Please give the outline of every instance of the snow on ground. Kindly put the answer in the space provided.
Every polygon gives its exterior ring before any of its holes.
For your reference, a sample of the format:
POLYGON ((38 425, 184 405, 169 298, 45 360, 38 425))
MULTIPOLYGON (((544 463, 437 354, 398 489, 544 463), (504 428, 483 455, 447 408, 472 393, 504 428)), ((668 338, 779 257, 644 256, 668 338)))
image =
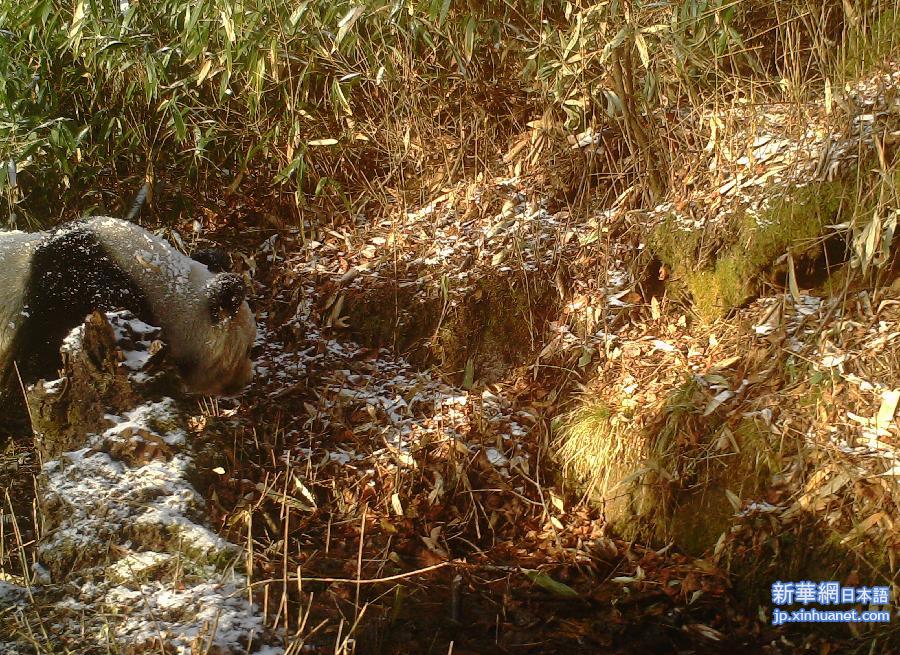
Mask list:
MULTIPOLYGON (((385 349, 372 353, 354 343, 325 336, 308 317, 308 305, 295 319, 305 325, 305 347, 295 351, 288 349, 262 324, 264 349, 257 366, 258 384, 269 388, 271 396, 277 397, 293 384, 304 381, 313 373, 318 377, 313 393, 317 396, 315 419, 323 430, 341 426, 338 416, 350 411, 359 419, 353 421, 354 438, 367 444, 360 453, 348 447, 327 452, 327 456, 362 471, 370 470, 376 461, 390 468, 416 466, 413 454, 425 445, 448 441, 464 453, 489 452, 489 461, 505 463, 498 471, 509 478, 508 466, 524 465, 527 460, 520 451, 519 439, 527 435, 536 420, 535 416, 525 411, 516 411, 512 403, 487 389, 473 394, 438 379, 432 372, 418 370, 402 357, 394 357, 385 349), (502 435, 501 443, 486 448, 477 438, 486 432, 502 435), (476 414, 479 424, 474 425, 476 414)), ((288 443, 306 443, 310 425, 297 424, 284 435, 288 443)), ((301 446, 284 456, 305 460, 314 453, 301 446)))
MULTIPOLYGON (((182 413, 171 398, 142 403, 120 416, 106 415, 111 426, 101 433, 86 436, 82 447, 44 463, 38 488, 44 534, 38 545, 32 605, 21 608, 12 620, 24 635, 37 614, 55 648, 63 646, 78 651, 126 647, 129 652, 194 653, 198 652, 278 654, 284 650, 264 626, 262 613, 248 598, 248 579, 239 569, 242 550, 209 528, 206 503, 191 483, 197 473, 182 413)), ((132 377, 143 375, 136 364, 147 363, 151 349, 147 343, 136 343, 156 333, 149 326, 134 324, 119 312, 109 316, 119 337, 128 337, 123 365, 132 377)), ((15 596, 16 589, 2 582, 0 600, 15 596)), ((66 348, 77 348, 82 338, 77 334, 66 340, 66 348)))
POLYGON ((39 560, 54 572, 53 584, 63 584, 66 593, 46 614, 53 617, 55 631, 65 643, 78 644, 79 635, 96 635, 98 648, 107 639, 141 649, 165 648, 166 652, 193 653, 200 644, 223 653, 260 652, 266 639, 261 613, 247 599, 247 579, 233 568, 240 550, 217 535, 205 523, 206 504, 190 483, 193 461, 189 451, 130 464, 108 453, 125 449, 144 454, 146 445, 185 446, 185 433, 178 429, 162 433, 158 425, 179 423, 170 399, 138 406, 124 417, 110 417, 115 424, 102 434, 91 436, 83 449, 66 453, 44 465, 40 494, 50 531, 38 548, 39 560))

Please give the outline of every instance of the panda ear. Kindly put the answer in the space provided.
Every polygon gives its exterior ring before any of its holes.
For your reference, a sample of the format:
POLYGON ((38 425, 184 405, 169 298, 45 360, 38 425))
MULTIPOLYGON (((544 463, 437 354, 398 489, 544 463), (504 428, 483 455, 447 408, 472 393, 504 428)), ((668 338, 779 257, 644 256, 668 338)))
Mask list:
POLYGON ((246 287, 241 276, 234 273, 220 273, 210 280, 207 285, 208 293, 208 306, 212 323, 217 324, 224 320, 235 316, 246 297, 246 287))
POLYGON ((215 273, 221 273, 231 270, 231 263, 229 255, 224 250, 217 248, 209 248, 195 251, 191 254, 191 258, 200 263, 205 264, 210 272, 215 273))

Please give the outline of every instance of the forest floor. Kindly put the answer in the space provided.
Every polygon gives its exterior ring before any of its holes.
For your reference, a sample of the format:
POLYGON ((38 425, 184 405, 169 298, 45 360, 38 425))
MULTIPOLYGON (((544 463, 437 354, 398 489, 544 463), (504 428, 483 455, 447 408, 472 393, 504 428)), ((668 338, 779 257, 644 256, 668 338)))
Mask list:
MULTIPOLYGON (((299 210, 248 171, 238 193, 196 192, 197 224, 184 220, 175 229, 232 249, 236 268, 253 278, 252 304, 259 324, 254 384, 239 398, 197 401, 197 414, 221 418, 234 437, 209 503, 214 527, 245 550, 249 580, 269 626, 285 632, 289 653, 829 653, 876 652, 870 631, 856 627, 772 626, 770 597, 739 584, 729 562, 765 551, 771 582, 789 574, 780 545, 822 546, 822 533, 804 533, 798 516, 814 515, 854 548, 867 541, 882 545, 896 589, 896 480, 900 427, 895 417, 900 385, 900 288, 895 240, 899 65, 886 61, 883 69, 821 101, 704 107, 690 115, 668 110, 661 119, 683 122, 695 150, 657 206, 643 207, 640 179, 608 206, 571 205, 539 183, 557 174, 539 144, 551 142, 591 175, 604 141, 591 131, 563 136, 536 119, 504 156, 471 178, 442 183, 422 202, 404 201, 398 191, 392 208, 341 214, 315 205, 299 210), (705 448, 710 462, 730 452, 734 429, 746 418, 763 425, 780 458, 760 488, 715 487, 736 527, 709 536, 699 555, 671 539, 624 539, 577 480, 560 448, 560 421, 587 400, 609 405, 622 439, 661 426, 668 402, 690 384, 689 416, 673 438, 679 454, 705 448), (815 234, 792 233, 795 208, 811 207, 819 223, 815 234), (745 267, 738 256, 762 241, 770 249, 745 267), (789 227, 773 235, 776 218, 789 227), (662 239, 678 231, 684 242, 662 239)), ((31 486, 40 466, 25 439, 8 444, 0 460, 0 482, 7 491, 0 523, 0 562, 16 575, 28 575, 39 522, 31 486)), ((841 578, 845 584, 875 584, 874 566, 841 578)), ((720 518, 699 513, 693 524, 718 528, 720 518)), ((152 211, 175 216, 160 198, 152 211)), ((608 191, 629 178, 613 173, 608 191)), ((173 195, 194 193, 170 181, 173 195)), ((899 629, 881 627, 896 644, 899 629)))
MULTIPOLYGON (((809 288, 798 304, 779 294, 757 300, 734 316, 711 323, 696 322, 657 288, 642 289, 625 263, 629 242, 595 245, 598 221, 571 225, 564 211, 551 214, 513 178, 449 190, 439 200, 396 221, 309 234, 288 230, 230 234, 225 226, 214 239, 231 245, 254 275, 259 334, 254 385, 240 398, 201 403, 197 411, 236 421, 231 461, 209 501, 219 532, 246 547, 251 579, 270 626, 285 630, 293 652, 380 653, 767 652, 850 652, 865 645, 864 636, 816 627, 773 628, 766 605, 741 595, 725 565, 711 554, 696 558, 670 545, 623 540, 607 527, 603 514, 561 476, 553 419, 570 408, 589 371, 612 390, 649 406, 692 369, 709 371, 741 354, 762 362, 774 306, 783 307, 785 330, 796 332, 808 317, 831 313, 809 288), (579 338, 567 327, 573 314, 591 305, 603 304, 602 328, 579 338), (436 215, 456 198, 470 207, 468 221, 441 220, 436 215), (741 326, 757 326, 758 343, 741 342, 741 326), (560 281, 552 262, 567 260, 567 280, 560 281), (435 349, 456 367, 435 365, 435 349), (507 314, 523 325, 511 329, 507 314), (544 312, 521 315, 522 307, 544 312), (547 256, 549 244, 564 244, 547 256)), ((3 462, 11 471, 7 500, 19 522, 4 542, 32 547, 26 471, 36 466, 23 443, 8 450, 3 462)), ((887 299, 868 320, 875 330, 865 329, 865 308, 846 307, 861 323, 842 345, 868 350, 896 332, 898 300, 887 299)), ((208 212, 227 226, 256 211, 243 200, 208 201, 208 212)))
MULTIPOLYGON (((656 548, 616 538, 599 512, 564 481, 554 455, 553 418, 569 406, 587 365, 631 361, 606 383, 649 403, 693 366, 709 370, 736 354, 765 350, 742 342, 737 325, 765 325, 782 296, 760 299, 735 318, 708 325, 686 320, 681 307, 663 297, 642 299, 615 248, 587 248, 563 214, 552 215, 518 189, 515 181, 498 180, 492 192, 467 194, 470 199, 493 195, 497 211, 473 212, 469 223, 435 221, 435 203, 405 217, 412 225, 382 224, 345 234, 327 229, 314 239, 289 230, 248 245, 244 252, 255 261, 260 332, 256 382, 236 407, 223 400, 216 411, 240 417, 245 427, 236 434, 232 468, 223 476, 215 500, 217 521, 233 540, 246 543, 270 621, 316 652, 473 653, 668 652, 850 652, 856 639, 832 630, 773 628, 766 610, 734 590, 729 572, 713 557, 692 557, 664 544, 656 548), (480 331, 454 325, 467 339, 478 339, 483 363, 445 371, 425 364, 421 346, 448 343, 440 328, 454 316, 482 322, 480 331), (493 341, 485 314, 511 312, 508 301, 525 288, 550 290, 546 316, 531 319, 545 329, 510 334, 501 320, 493 341), (566 313, 587 303, 586 288, 612 309, 604 317, 608 329, 585 341, 565 329, 566 313), (570 271, 582 294, 558 290, 551 268, 539 256, 551 234, 555 244, 560 230, 571 229, 570 271), (474 258, 495 270, 465 270, 473 245, 485 245, 474 258), (516 231, 517 247, 496 235, 503 224, 516 231), (433 233, 414 229, 424 215, 439 227, 433 233), (405 352, 398 352, 395 326, 406 328, 405 352), (399 274, 384 276, 378 262, 388 262, 399 274), (656 374, 642 377, 640 362, 656 374), (428 295, 436 280, 443 293, 428 295), (486 278, 502 290, 482 286, 486 278)), ((785 310, 785 322, 798 326, 819 308, 811 295, 794 310, 785 310)))

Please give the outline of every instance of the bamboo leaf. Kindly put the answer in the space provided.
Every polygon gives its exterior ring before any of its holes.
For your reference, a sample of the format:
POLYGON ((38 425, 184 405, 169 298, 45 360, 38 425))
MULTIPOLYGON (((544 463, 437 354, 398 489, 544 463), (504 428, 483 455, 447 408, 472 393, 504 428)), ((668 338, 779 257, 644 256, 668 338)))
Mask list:
POLYGON ((172 110, 172 117, 176 138, 179 142, 183 142, 185 140, 186 130, 182 114, 173 103, 172 110))
POLYGON ((469 357, 466 363, 462 385, 463 388, 469 390, 474 386, 474 357, 469 357))
POLYGON ((334 80, 332 84, 332 102, 336 105, 342 108, 347 115, 353 115, 348 101, 342 90, 341 85, 338 80, 334 80))
POLYGON ((579 42, 581 34, 581 16, 580 13, 571 37, 564 48, 562 59, 565 60, 576 45, 580 45, 579 42))
POLYGON ((567 598, 576 598, 580 596, 573 588, 563 583, 556 581, 544 572, 530 569, 523 569, 523 573, 536 585, 558 597, 567 598))
POLYGON ((84 0, 78 0, 75 6, 71 25, 68 33, 68 37, 71 42, 71 47, 73 51, 78 52, 83 30, 85 14, 85 7, 84 0))
POLYGON ((274 181, 277 184, 283 183, 291 177, 296 171, 300 171, 301 173, 305 165, 305 161, 303 155, 300 155, 293 160, 275 176, 274 181))
POLYGON ((199 86, 201 85, 208 75, 212 66, 212 59, 207 59, 202 66, 198 74, 196 85, 199 86))
POLYGON ((740 511, 743 503, 739 497, 735 493, 728 489, 725 489, 725 494, 728 501, 731 505, 734 511, 736 512, 740 511))
POLYGON ((364 6, 356 6, 349 11, 338 23, 338 32, 335 39, 333 52, 337 50, 345 36, 362 14, 364 11, 364 6))
POLYGON ((443 0, 443 1, 438 19, 438 25, 442 27, 447 18, 449 12, 450 4, 450 0, 443 0))
POLYGON ((789 289, 792 297, 795 303, 800 303, 801 297, 796 278, 795 268, 792 255, 790 251, 788 251, 787 256, 788 280, 789 289))
POLYGON ((635 43, 642 63, 646 70, 650 68, 650 58, 647 44, 642 34, 639 31, 635 33, 635 43))
POLYGON ((632 29, 630 25, 626 25, 619 30, 613 38, 613 39, 606 44, 601 52, 600 63, 605 63, 608 59, 614 50, 622 45, 632 29))
POLYGON ((477 20, 474 16, 470 16, 467 18, 463 43, 463 50, 466 63, 470 63, 474 52, 474 46, 475 32, 477 25, 477 20))
POLYGON ((233 44, 236 40, 236 36, 230 7, 226 5, 227 8, 220 9, 220 19, 229 42, 233 44))

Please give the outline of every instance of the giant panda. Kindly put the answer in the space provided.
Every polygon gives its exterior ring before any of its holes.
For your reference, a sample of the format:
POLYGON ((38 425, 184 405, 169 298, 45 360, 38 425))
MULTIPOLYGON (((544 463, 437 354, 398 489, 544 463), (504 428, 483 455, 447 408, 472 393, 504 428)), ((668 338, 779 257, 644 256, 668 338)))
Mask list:
POLYGON ((201 263, 182 254, 163 239, 130 222, 108 217, 96 217, 72 222, 50 232, 0 232, 0 392, 16 382, 16 369, 26 385, 41 378, 54 378, 60 362, 59 348, 66 335, 94 310, 127 309, 146 322, 160 327, 188 391, 208 395, 232 395, 243 389, 252 378, 251 350, 256 336, 256 322, 245 299, 246 291, 241 276, 220 271, 221 257, 202 257, 218 265, 201 263))

